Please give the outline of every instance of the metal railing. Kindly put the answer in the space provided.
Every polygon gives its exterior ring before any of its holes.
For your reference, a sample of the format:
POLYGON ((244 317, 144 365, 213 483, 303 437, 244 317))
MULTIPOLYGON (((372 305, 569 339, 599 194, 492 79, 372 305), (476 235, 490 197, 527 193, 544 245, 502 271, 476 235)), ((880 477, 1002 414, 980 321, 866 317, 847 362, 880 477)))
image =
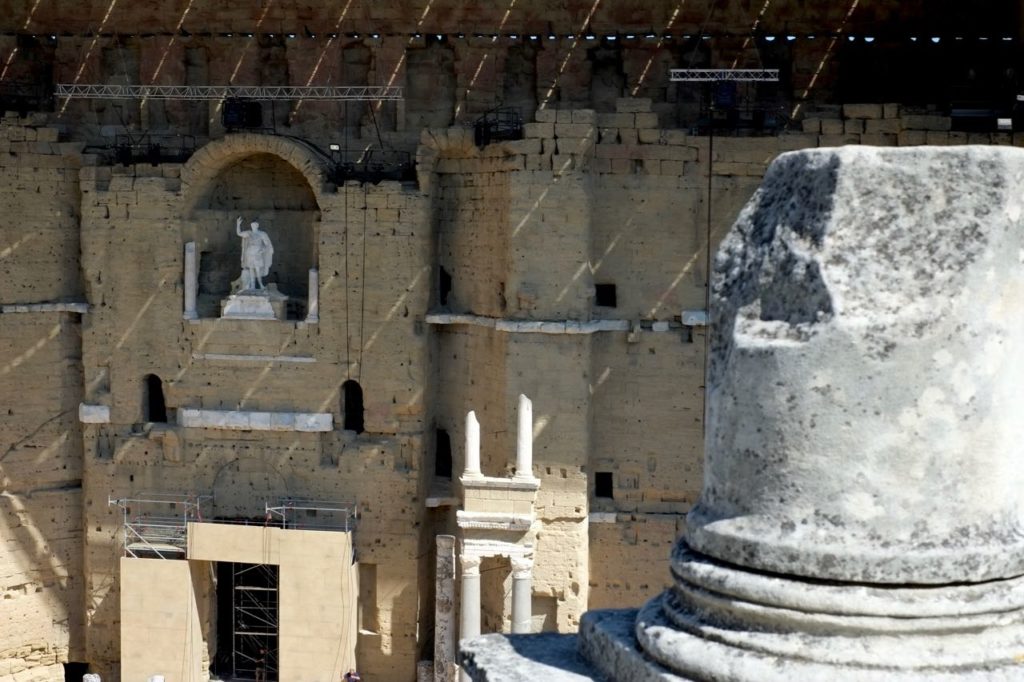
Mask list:
POLYGON ((97 84, 57 84, 54 93, 56 97, 103 99, 170 99, 193 100, 219 100, 233 98, 256 100, 294 100, 379 101, 403 99, 403 88, 399 86, 259 86, 237 85, 119 85, 97 84))
POLYGON ((357 505, 327 501, 298 498, 281 498, 276 505, 266 504, 267 521, 274 520, 280 523, 282 528, 294 529, 332 530, 346 532, 353 530, 358 513, 357 505))
POLYGON ((186 557, 187 543, 187 523, 194 521, 203 521, 203 507, 213 499, 210 495, 188 495, 149 493, 137 498, 108 498, 108 505, 120 507, 123 512, 123 531, 124 555, 136 558, 155 557, 165 559, 182 559, 186 557))

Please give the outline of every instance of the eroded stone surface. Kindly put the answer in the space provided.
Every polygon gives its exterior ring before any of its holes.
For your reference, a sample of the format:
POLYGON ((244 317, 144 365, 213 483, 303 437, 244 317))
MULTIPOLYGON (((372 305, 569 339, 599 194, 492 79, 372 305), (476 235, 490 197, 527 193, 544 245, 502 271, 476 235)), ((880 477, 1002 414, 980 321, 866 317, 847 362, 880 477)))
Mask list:
POLYGON ((1024 574, 1023 471, 1015 454, 1024 436, 1024 422, 1017 415, 1024 385, 1024 367, 1019 350, 1024 344, 1024 287, 1022 210, 1024 151, 983 147, 886 149, 846 147, 784 154, 772 165, 763 184, 740 216, 717 257, 714 290, 715 328, 708 392, 708 454, 701 500, 688 519, 690 544, 702 552, 743 566, 813 577, 881 583, 941 583, 985 580, 1024 574))

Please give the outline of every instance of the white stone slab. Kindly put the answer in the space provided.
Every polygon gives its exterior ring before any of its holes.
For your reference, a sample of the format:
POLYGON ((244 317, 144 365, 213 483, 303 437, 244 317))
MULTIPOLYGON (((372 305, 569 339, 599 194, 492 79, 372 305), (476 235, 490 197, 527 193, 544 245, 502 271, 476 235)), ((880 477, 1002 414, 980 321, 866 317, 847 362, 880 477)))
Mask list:
POLYGON ((79 408, 79 419, 81 423, 102 424, 110 423, 110 407, 105 405, 99 405, 80 403, 79 408))
POLYGON ((225 430, 281 431, 326 432, 333 430, 333 416, 329 413, 307 413, 207 410, 188 408, 178 409, 178 419, 181 426, 192 428, 205 428, 225 430))

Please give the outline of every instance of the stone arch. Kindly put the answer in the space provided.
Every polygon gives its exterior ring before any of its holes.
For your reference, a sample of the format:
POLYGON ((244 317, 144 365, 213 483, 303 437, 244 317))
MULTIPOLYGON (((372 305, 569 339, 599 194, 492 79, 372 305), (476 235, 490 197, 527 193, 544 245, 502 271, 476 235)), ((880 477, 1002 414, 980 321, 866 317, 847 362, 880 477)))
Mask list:
POLYGON ((194 155, 182 168, 183 218, 183 241, 196 241, 198 253, 199 317, 218 317, 220 301, 230 293, 232 282, 240 276, 240 241, 234 231, 236 217, 242 216, 244 228, 254 219, 270 237, 274 247, 274 258, 267 281, 289 297, 289 318, 304 319, 308 297, 309 269, 318 267, 319 222, 325 194, 334 188, 327 181, 325 161, 316 149, 296 140, 270 135, 241 133, 211 142, 194 155))
POLYGON ((265 516, 265 503, 275 501, 279 498, 288 494, 291 489, 287 476, 263 457, 256 456, 235 459, 224 464, 218 471, 214 479, 212 490, 214 497, 213 505, 215 518, 231 518, 256 520, 265 516))

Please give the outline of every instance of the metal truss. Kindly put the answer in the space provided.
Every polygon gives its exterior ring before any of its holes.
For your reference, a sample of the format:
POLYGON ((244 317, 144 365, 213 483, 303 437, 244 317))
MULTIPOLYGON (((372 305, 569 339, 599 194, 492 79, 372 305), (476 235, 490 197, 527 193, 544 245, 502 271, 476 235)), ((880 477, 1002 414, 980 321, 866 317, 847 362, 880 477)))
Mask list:
POLYGON ((399 86, 256 86, 234 85, 117 85, 95 84, 57 84, 55 94, 58 98, 127 99, 131 98, 197 100, 247 99, 254 100, 299 100, 368 101, 395 101, 403 99, 403 88, 399 86))
POLYGON ((773 82, 779 81, 779 69, 670 69, 670 82, 714 82, 718 81, 773 82))

